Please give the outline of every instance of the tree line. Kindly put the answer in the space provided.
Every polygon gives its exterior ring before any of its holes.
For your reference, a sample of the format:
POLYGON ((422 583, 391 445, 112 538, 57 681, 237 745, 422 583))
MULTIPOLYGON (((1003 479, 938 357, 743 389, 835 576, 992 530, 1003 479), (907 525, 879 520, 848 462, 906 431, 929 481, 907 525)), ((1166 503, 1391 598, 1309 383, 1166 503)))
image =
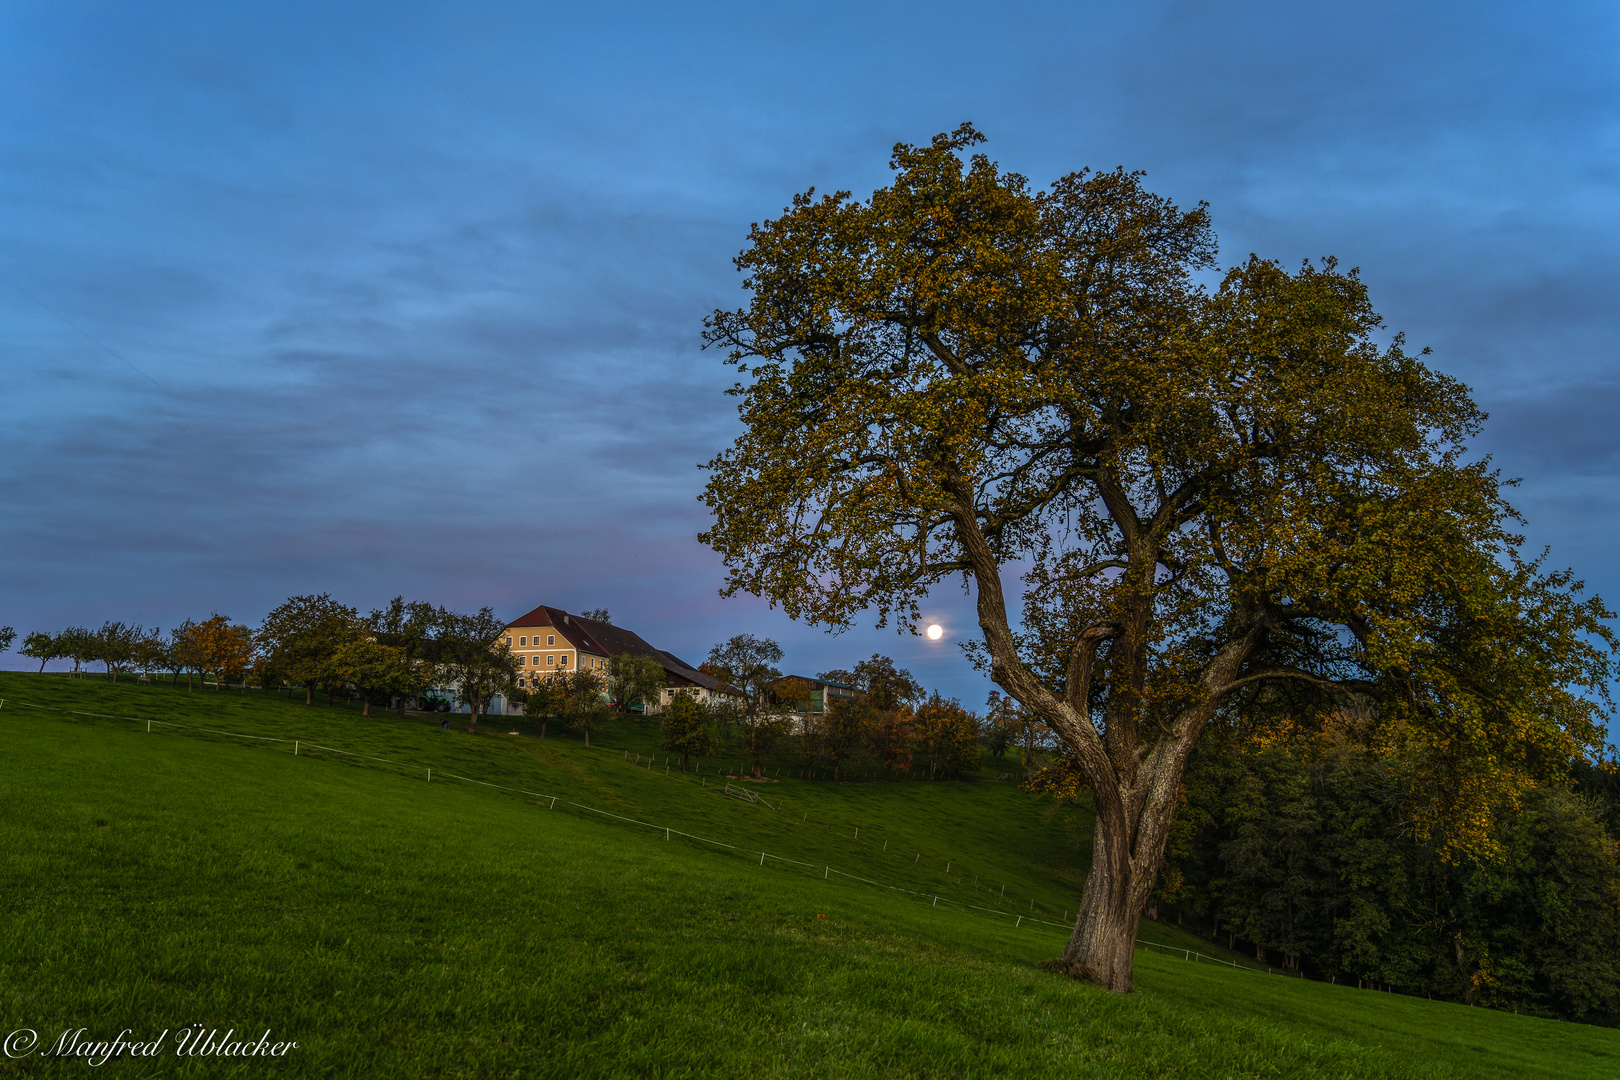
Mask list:
POLYGON ((1011 741, 994 717, 983 720, 955 699, 927 692, 908 670, 897 668, 891 658, 876 655, 849 668, 819 672, 815 678, 852 688, 851 697, 829 696, 818 709, 812 706, 812 682, 780 671, 783 650, 775 641, 750 635, 738 635, 712 648, 699 670, 718 680, 723 693, 703 696, 691 688, 675 692, 663 705, 664 670, 650 658, 615 657, 604 674, 580 668, 539 681, 523 696, 526 714, 542 723, 557 719, 590 738, 591 732, 617 716, 625 703, 647 703, 648 714, 656 709, 662 748, 678 756, 684 772, 693 760, 726 751, 742 756, 755 777, 763 777, 766 758, 788 755, 807 771, 838 780, 851 770, 876 764, 889 779, 924 765, 930 779, 961 776, 978 769, 985 748, 1003 753, 1011 741))
MULTIPOLYGON (((1252 953, 1256 961, 1319 979, 1553 1018, 1614 1025, 1620 1021, 1620 774, 1611 763, 1546 766, 1536 785, 1495 807, 1488 849, 1463 857, 1414 829, 1410 807, 1424 797, 1417 771, 1365 749, 1359 730, 1372 718, 1351 712, 1321 730, 1256 731, 1255 716, 1199 746, 1183 776, 1180 813, 1171 832, 1148 914, 1194 926, 1219 943, 1252 953)), ((1073 763, 1061 761, 1036 773, 1029 787, 1089 809, 1091 796, 1073 763)))
MULTIPOLYGON (((820 710, 811 708, 811 682, 783 674, 781 645, 769 639, 741 634, 715 646, 701 666, 726 692, 701 703, 695 693, 677 693, 664 708, 665 669, 649 656, 613 656, 603 670, 576 669, 519 685, 520 667, 505 640, 505 626, 488 607, 468 614, 398 597, 365 615, 323 593, 287 598, 254 627, 217 613, 202 621, 186 620, 169 631, 123 622, 27 634, 19 651, 41 663, 71 659, 75 676, 99 663, 113 682, 126 675, 168 675, 174 687, 185 677, 188 689, 302 691, 311 705, 317 692, 360 700, 364 717, 380 701, 402 717, 409 704, 427 710, 467 707, 472 731, 498 694, 517 703, 542 726, 557 718, 590 741, 592 731, 633 709, 658 717, 664 748, 680 755, 683 763, 724 750, 741 754, 760 777, 766 757, 786 752, 807 768, 840 780, 850 770, 876 764, 890 778, 923 766, 931 780, 976 771, 986 747, 997 758, 1016 744, 1030 761, 1029 735, 1042 730, 992 694, 990 715, 982 719, 957 700, 926 691, 911 673, 878 654, 849 668, 820 672, 816 678, 853 688, 851 697, 829 697, 820 710)), ((607 611, 589 613, 608 622, 607 611)))
POLYGON ((423 698, 433 686, 449 686, 477 718, 512 679, 516 664, 500 640, 505 626, 488 607, 470 614, 399 597, 365 615, 323 593, 288 598, 254 627, 217 613, 201 621, 188 619, 164 634, 161 629, 109 620, 100 629, 73 626, 57 632, 37 631, 26 635, 18 652, 40 662, 40 671, 52 660, 72 660, 75 676, 100 663, 113 681, 128 673, 169 674, 173 685, 185 676, 189 690, 201 687, 272 690, 303 689, 309 705, 320 688, 330 701, 339 693, 358 696, 367 717, 374 702, 392 702, 402 716, 407 700, 423 698))

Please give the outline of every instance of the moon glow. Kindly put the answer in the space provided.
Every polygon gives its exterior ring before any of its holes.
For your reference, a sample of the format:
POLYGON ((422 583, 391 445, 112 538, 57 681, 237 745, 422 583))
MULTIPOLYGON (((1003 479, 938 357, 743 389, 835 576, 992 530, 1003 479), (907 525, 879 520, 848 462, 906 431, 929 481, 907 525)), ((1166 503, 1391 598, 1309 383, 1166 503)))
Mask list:
POLYGON ((938 640, 942 635, 943 631, 941 626, 937 624, 933 624, 928 627, 926 632, 928 637, 932 640, 938 640))

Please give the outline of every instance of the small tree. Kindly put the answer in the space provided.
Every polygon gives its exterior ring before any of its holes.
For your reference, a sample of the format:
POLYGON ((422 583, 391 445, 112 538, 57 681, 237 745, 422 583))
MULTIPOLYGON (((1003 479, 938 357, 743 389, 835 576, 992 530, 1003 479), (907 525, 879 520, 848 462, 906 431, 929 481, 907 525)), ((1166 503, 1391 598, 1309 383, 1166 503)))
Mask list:
POLYGON ((369 707, 375 697, 388 697, 396 693, 402 694, 426 681, 420 670, 424 662, 410 660, 402 648, 379 643, 367 635, 346 643, 340 647, 334 659, 334 667, 338 677, 356 688, 363 702, 362 715, 369 718, 369 707))
POLYGON ((877 711, 867 729, 867 739, 874 758, 883 765, 885 780, 892 779, 893 771, 907 771, 911 768, 915 738, 912 713, 909 707, 903 706, 877 711))
POLYGON ((474 614, 445 613, 437 641, 439 671, 454 684, 459 702, 468 706, 471 713, 469 732, 476 732, 476 724, 497 694, 509 694, 516 686, 518 662, 505 642, 505 624, 494 616, 492 609, 486 607, 474 614))
POLYGON ((396 716, 403 721, 407 697, 418 695, 430 685, 434 672, 433 661, 438 653, 437 635, 449 617, 449 612, 424 602, 405 602, 402 596, 395 596, 386 609, 373 610, 364 622, 374 642, 401 650, 407 662, 403 672, 416 678, 412 681, 396 684, 392 691, 397 697, 396 716))
POLYGON ((313 688, 321 681, 330 684, 335 678, 334 659, 339 649, 364 631, 356 610, 338 603, 326 593, 291 597, 268 614, 257 632, 258 645, 267 656, 271 668, 282 677, 305 686, 307 706, 313 704, 313 688))
POLYGON ((841 779, 841 768, 860 762, 867 743, 868 732, 878 720, 878 713, 869 700, 862 698, 855 699, 833 698, 820 716, 810 716, 806 719, 804 743, 807 758, 833 767, 835 781, 841 779))
POLYGON ((176 685, 179 673, 188 674, 188 692, 193 690, 193 675, 201 670, 202 658, 199 640, 195 632, 198 625, 188 618, 171 630, 169 647, 167 651, 167 669, 173 673, 171 685, 176 685))
POLYGON ((232 624, 228 616, 215 613, 207 620, 190 628, 189 634, 192 659, 202 675, 213 674, 217 692, 231 677, 243 672, 252 661, 253 649, 253 633, 241 624, 232 624))
POLYGON ((23 646, 19 650, 20 654, 40 661, 39 673, 43 673, 44 665, 51 660, 61 658, 64 654, 58 639, 59 635, 36 631, 25 636, 23 646))
POLYGON ((773 640, 744 633, 713 647, 703 667, 729 687, 741 699, 725 713, 736 730, 739 747, 749 759, 756 777, 761 776, 763 759, 775 746, 788 729, 790 720, 771 699, 771 691, 783 676, 776 666, 784 656, 781 647, 773 640))
POLYGON ((74 661, 73 673, 77 675, 81 673, 82 665, 97 658, 100 650, 96 633, 81 627, 69 627, 58 635, 56 641, 62 655, 74 661))
POLYGON ((0 626, 0 652, 3 652, 10 648, 12 643, 15 639, 16 633, 13 627, 7 626, 0 626))
POLYGON ((1047 749, 1050 738, 1049 731, 1018 702, 995 691, 990 691, 987 703, 987 723, 1003 734, 997 737, 1002 746, 1011 745, 1017 749, 1021 766, 1025 769, 1026 777, 1031 776, 1044 764, 1042 753, 1047 749))
POLYGON ((624 654, 612 658, 609 663, 606 681, 606 690, 612 702, 626 710, 633 704, 641 704, 648 715, 660 700, 665 681, 665 670, 658 662, 645 655, 624 654))
POLYGON ((541 717, 556 716, 572 729, 584 731, 586 747, 590 746, 590 733, 607 719, 611 712, 603 696, 603 680, 595 671, 576 669, 539 679, 530 691, 525 711, 528 715, 541 717))
POLYGON ((935 779, 942 768, 958 775, 977 766, 979 757, 978 723, 976 717, 953 698, 946 699, 936 692, 917 709, 913 726, 917 747, 928 761, 930 779, 935 779))
POLYGON ((119 674, 129 669, 135 658, 135 644, 143 636, 143 628, 139 626, 129 626, 119 621, 107 621, 100 630, 95 633, 95 647, 97 658, 103 662, 112 681, 116 682, 119 674))
POLYGON ((660 721, 662 748, 680 755, 683 774, 687 771, 689 760, 694 755, 701 757, 712 753, 715 747, 713 712, 697 701, 695 695, 687 689, 674 694, 660 721))
POLYGON ((148 675, 158 671, 169 669, 169 645, 159 628, 155 627, 132 640, 132 664, 135 670, 148 675))

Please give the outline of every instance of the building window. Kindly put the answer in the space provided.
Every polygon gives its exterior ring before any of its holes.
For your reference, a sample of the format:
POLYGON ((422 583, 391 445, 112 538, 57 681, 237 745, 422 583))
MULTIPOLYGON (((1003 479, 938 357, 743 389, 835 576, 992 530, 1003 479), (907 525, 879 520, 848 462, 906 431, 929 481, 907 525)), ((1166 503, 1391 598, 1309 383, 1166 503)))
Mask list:
POLYGON ((523 688, 525 686, 525 682, 524 678, 520 676, 516 679, 516 684, 519 688, 523 688))
POLYGON ((527 661, 527 656, 520 655, 518 658, 518 664, 521 666, 526 665, 527 661))
POLYGON ((512 639, 509 635, 505 639, 505 644, 509 649, 512 645, 512 639))
POLYGON ((546 643, 548 647, 555 646, 555 635, 548 635, 546 643))
POLYGON ((547 659, 547 666, 555 666, 555 655, 548 655, 546 659, 547 659))
POLYGON ((522 635, 519 639, 519 645, 525 647, 527 646, 527 637, 522 635))
POLYGON ((560 657, 559 666, 564 667, 568 667, 568 656, 565 654, 560 657))

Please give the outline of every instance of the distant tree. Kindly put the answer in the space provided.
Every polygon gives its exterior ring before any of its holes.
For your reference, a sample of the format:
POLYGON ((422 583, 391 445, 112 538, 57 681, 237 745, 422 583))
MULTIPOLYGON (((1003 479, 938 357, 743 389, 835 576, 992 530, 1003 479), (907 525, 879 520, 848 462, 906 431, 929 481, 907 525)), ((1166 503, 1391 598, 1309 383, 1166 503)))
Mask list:
POLYGON ((96 633, 82 627, 69 627, 56 636, 56 641, 62 655, 74 661, 73 674, 80 674, 82 665, 95 659, 100 651, 96 633))
POLYGON ((147 675, 164 670, 169 670, 169 645, 159 628, 155 627, 134 638, 132 642, 132 665, 135 670, 147 675))
POLYGON ((584 731, 586 747, 590 746, 590 733, 608 719, 612 712, 604 698, 604 681, 594 670, 576 669, 536 680, 536 684, 530 691, 525 710, 528 715, 542 718, 555 716, 572 729, 584 731))
POLYGON ((421 670, 427 666, 425 661, 411 661, 403 648, 383 644, 368 636, 359 636, 341 645, 333 661, 336 677, 354 686, 363 701, 362 715, 368 718, 370 705, 375 698, 387 699, 395 694, 404 694, 428 681, 421 670))
POLYGON ((1044 763, 1041 755, 1050 741, 1049 729, 1038 721, 1018 701, 991 690, 987 703, 987 724, 1004 734, 992 737, 993 742, 999 739, 1003 746, 1012 745, 1019 751, 1021 766, 1025 769, 1026 777, 1032 776, 1044 763))
POLYGON ((879 721, 879 712, 865 697, 856 699, 832 698, 819 716, 807 716, 803 742, 806 755, 810 760, 832 766, 835 781, 841 779, 841 770, 862 760, 870 729, 879 721))
POLYGON ((916 740, 915 745, 928 762, 930 779, 936 779, 941 768, 959 776, 963 771, 975 769, 979 763, 979 727, 977 718, 954 698, 945 698, 936 692, 918 707, 911 725, 916 740))
POLYGON ((660 722, 662 748, 680 755, 683 773, 687 771, 691 756, 707 756, 715 749, 714 722, 711 710, 698 701, 690 690, 682 690, 673 694, 670 704, 664 710, 660 722))
POLYGON ((581 617, 587 620, 613 625, 608 609, 604 608, 591 609, 581 612, 581 617))
POLYGON ((129 670, 135 659, 136 644, 144 635, 143 627, 130 626, 118 621, 107 621, 100 630, 95 632, 95 658, 103 662, 112 681, 116 682, 119 674, 129 670))
POLYGON ((0 653, 9 649, 16 636, 16 632, 13 627, 7 626, 0 626, 0 653))
POLYGON ((641 704, 648 715, 660 701, 665 681, 665 669, 649 656, 624 654, 612 658, 607 666, 606 691, 612 702, 627 710, 631 705, 641 704))
POLYGON ((438 651, 437 635, 449 616, 448 612, 424 602, 405 602, 402 596, 395 596, 386 609, 373 610, 365 620, 366 629, 377 643, 401 650, 406 660, 405 672, 417 677, 417 681, 396 685, 391 692, 396 695, 398 718, 403 720, 408 697, 419 695, 431 685, 434 673, 433 661, 438 651))
POLYGON ((492 609, 486 607, 473 614, 446 613, 436 638, 438 674, 455 686, 458 701, 468 706, 471 714, 468 732, 475 732, 478 719, 486 712, 496 694, 510 694, 516 687, 518 661, 505 642, 505 624, 493 614, 492 609))
POLYGON ((170 685, 176 685, 179 673, 186 673, 188 680, 188 692, 193 690, 193 675, 202 670, 202 655, 199 641, 195 633, 197 624, 187 619, 171 630, 167 656, 167 669, 174 673, 170 685))
POLYGON ((339 649, 364 631, 355 609, 334 601, 328 593, 291 597, 268 614, 257 632, 258 647, 265 653, 271 668, 281 677, 306 687, 306 705, 312 705, 314 688, 318 683, 334 679, 334 660, 339 649))
POLYGON ((883 767, 885 780, 892 779, 895 771, 909 771, 912 764, 915 739, 914 716, 909 706, 900 705, 893 708, 876 710, 866 733, 872 755, 883 767))
POLYGON ((190 629, 191 647, 194 652, 194 660, 203 675, 214 675, 216 691, 236 677, 243 676, 253 661, 255 643, 252 631, 240 624, 233 624, 227 615, 216 614, 190 629))
POLYGON ((58 636, 46 632, 34 631, 25 636, 23 645, 19 650, 20 654, 40 661, 40 673, 42 673, 46 663, 54 659, 61 658, 64 654, 58 641, 58 636))
POLYGON ((858 663, 852 673, 854 686, 866 692, 874 707, 881 711, 913 705, 922 700, 925 691, 908 670, 897 668, 890 657, 874 654, 870 659, 858 663))
POLYGON ((750 761, 755 775, 760 777, 764 758, 775 746, 790 727, 790 721, 771 700, 771 689, 783 676, 777 666, 784 653, 776 641, 743 633, 711 648, 704 666, 737 696, 735 702, 725 710, 725 717, 735 729, 739 747, 750 761))

